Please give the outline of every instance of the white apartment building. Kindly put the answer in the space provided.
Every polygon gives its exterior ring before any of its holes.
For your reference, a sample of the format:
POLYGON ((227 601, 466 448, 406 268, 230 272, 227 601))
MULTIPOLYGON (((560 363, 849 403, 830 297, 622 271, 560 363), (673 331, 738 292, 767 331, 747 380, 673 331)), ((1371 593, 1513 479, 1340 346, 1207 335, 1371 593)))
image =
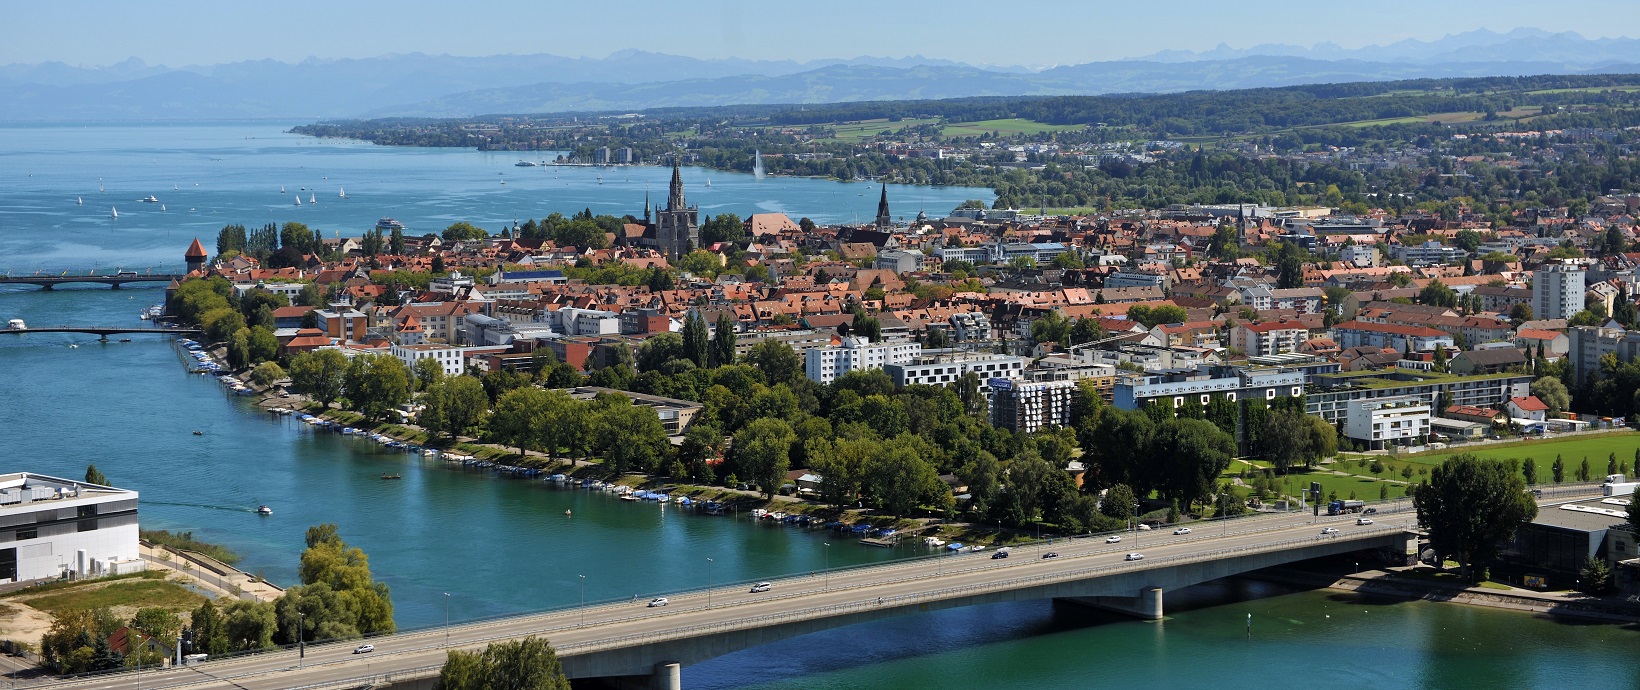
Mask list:
POLYGON ((1532 307, 1534 319, 1567 319, 1584 309, 1585 289, 1585 268, 1580 264, 1565 262, 1543 264, 1534 274, 1532 292, 1532 307))
POLYGON ((994 426, 1024 433, 1032 433, 1048 425, 1064 427, 1069 426, 1072 398, 1076 388, 1075 382, 1068 380, 1037 382, 1020 382, 1005 378, 992 378, 986 382, 992 392, 991 417, 994 426))
POLYGON ((1239 324, 1230 330, 1230 347, 1243 351, 1249 357, 1264 356, 1297 352, 1299 348, 1308 338, 1308 331, 1302 322, 1283 320, 1270 322, 1239 324))
POLYGON ((1430 432, 1431 407, 1427 399, 1422 396, 1405 396, 1352 401, 1347 408, 1345 420, 1345 434, 1350 438, 1370 444, 1370 448, 1376 450, 1394 444, 1410 444, 1419 445, 1430 432))
POLYGON ((567 307, 555 312, 559 328, 565 335, 582 336, 616 335, 620 334, 620 315, 612 311, 583 309, 567 307))
POLYGON ((146 569, 138 551, 138 492, 29 473, 0 474, 0 583, 22 582, 67 576, 82 577, 127 573, 146 569))
POLYGON ((989 402, 992 394, 991 382, 995 379, 1022 380, 1026 361, 1023 357, 1007 355, 994 355, 954 354, 935 357, 921 357, 902 364, 885 365, 884 369, 889 375, 896 386, 901 388, 912 385, 927 385, 948 386, 970 373, 978 375, 980 391, 989 402))
POLYGON ((432 359, 438 362, 447 376, 460 375, 465 372, 465 348, 436 344, 417 344, 413 345, 393 345, 389 352, 413 371, 416 361, 423 359, 432 359))
POLYGON ((812 348, 805 352, 805 374, 811 380, 821 384, 828 384, 850 371, 875 369, 913 361, 921 352, 921 345, 917 343, 893 342, 873 343, 864 338, 845 337, 840 346, 812 348))

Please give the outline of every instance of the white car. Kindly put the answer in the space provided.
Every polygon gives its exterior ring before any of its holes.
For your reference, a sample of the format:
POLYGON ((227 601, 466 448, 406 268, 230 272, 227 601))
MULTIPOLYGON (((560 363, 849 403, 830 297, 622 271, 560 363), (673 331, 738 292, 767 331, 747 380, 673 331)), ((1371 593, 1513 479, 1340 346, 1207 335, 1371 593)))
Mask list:
POLYGON ((357 646, 353 652, 355 654, 360 654, 373 652, 375 648, 373 644, 364 644, 364 645, 357 646))
POLYGON ((668 598, 660 597, 654 599, 648 603, 647 607, 663 607, 669 604, 668 598))
POLYGON ((758 593, 770 591, 772 588, 772 583, 768 582, 762 582, 755 585, 751 588, 750 593, 758 593))
POLYGON ((1375 524, 1373 520, 1369 518, 1362 517, 1357 519, 1356 524, 1359 525, 1370 525, 1375 524))
POLYGON ((1191 529, 1187 527, 1180 527, 1173 532, 1174 535, 1186 535, 1191 533, 1191 529))
POLYGON ((1150 525, 1143 523, 1138 523, 1137 529, 1141 531, 1149 531, 1152 529, 1150 525))
POLYGON ((1108 537, 1104 542, 1108 544, 1113 544, 1120 543, 1123 539, 1122 535, 1113 535, 1108 537))
POLYGON ((1126 561, 1138 561, 1143 559, 1145 557, 1140 553, 1128 553, 1125 558, 1126 561))
POLYGON ((1339 529, 1331 527, 1327 527, 1322 530, 1320 534, 1323 535, 1335 535, 1339 533, 1339 529))

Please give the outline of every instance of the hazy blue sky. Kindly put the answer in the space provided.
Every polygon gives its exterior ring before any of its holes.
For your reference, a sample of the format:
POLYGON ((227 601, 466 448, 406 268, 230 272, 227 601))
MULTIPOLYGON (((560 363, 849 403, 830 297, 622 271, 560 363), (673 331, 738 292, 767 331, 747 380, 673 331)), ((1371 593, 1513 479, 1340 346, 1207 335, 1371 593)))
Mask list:
POLYGON ((1521 27, 1578 32, 1591 38, 1640 33, 1640 3, 1635 0, 1503 0, 1455 2, 1384 0, 1367 4, 1284 0, 1120 0, 991 0, 786 2, 779 0, 502 0, 497 2, 301 0, 267 3, 183 0, 55 0, 48 2, 7 2, 0 26, 0 64, 57 61, 87 65, 109 64, 131 57, 174 66, 244 60, 366 57, 401 51, 471 55, 534 53, 600 57, 621 49, 635 48, 707 58, 808 59, 835 57, 924 55, 973 63, 1049 65, 1138 56, 1164 49, 1208 49, 1222 42, 1238 48, 1263 43, 1312 44, 1327 40, 1350 48, 1411 38, 1428 39, 1484 27, 1500 31, 1521 27))

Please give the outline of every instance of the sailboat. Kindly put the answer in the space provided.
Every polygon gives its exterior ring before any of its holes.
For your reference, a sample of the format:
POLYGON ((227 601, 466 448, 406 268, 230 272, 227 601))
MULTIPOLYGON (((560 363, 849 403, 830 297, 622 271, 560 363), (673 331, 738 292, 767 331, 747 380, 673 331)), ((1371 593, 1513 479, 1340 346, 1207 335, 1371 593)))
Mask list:
POLYGON ((293 197, 295 206, 299 206, 302 205, 299 195, 293 197))
POLYGON ((709 188, 712 186, 711 182, 709 178, 707 178, 705 182, 705 187, 709 188))
POLYGON ((117 208, 111 207, 111 217, 114 219, 118 219, 117 208))
POLYGON ((310 199, 309 203, 311 204, 315 204, 317 203, 316 198, 316 194, 311 194, 310 192, 310 199))
POLYGON ((167 210, 165 205, 162 203, 161 207, 161 211, 164 212, 167 210))
POLYGON ((282 194, 286 193, 286 189, 284 185, 281 185, 280 192, 282 194))
POLYGON ((81 197, 77 197, 76 201, 77 205, 83 205, 83 200, 81 197))
POLYGON ((342 198, 346 198, 345 189, 339 188, 339 197, 342 198))

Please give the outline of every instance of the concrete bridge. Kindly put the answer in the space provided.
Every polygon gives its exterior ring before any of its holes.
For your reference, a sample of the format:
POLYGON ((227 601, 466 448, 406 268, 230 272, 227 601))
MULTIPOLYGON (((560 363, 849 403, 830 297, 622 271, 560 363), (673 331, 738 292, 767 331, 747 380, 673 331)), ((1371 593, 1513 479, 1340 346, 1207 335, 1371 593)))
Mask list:
MULTIPOLYGON (((1254 570, 1312 558, 1366 550, 1386 550, 1396 560, 1412 558, 1417 543, 1409 512, 1376 515, 1382 524, 1355 525, 1355 516, 1331 518, 1289 514, 1267 515, 1199 528, 1192 534, 1176 535, 1162 531, 1128 533, 1120 544, 1107 544, 1102 536, 1015 547, 1008 559, 992 559, 989 552, 944 555, 774 581, 771 591, 752 594, 744 584, 675 594, 664 608, 623 601, 372 638, 375 653, 351 654, 354 642, 309 645, 304 659, 289 649, 144 674, 143 685, 150 688, 272 689, 383 686, 430 688, 449 649, 482 649, 487 643, 535 635, 547 638, 557 650, 568 676, 575 679, 601 679, 619 688, 681 688, 681 667, 721 655, 812 632, 900 615, 1011 601, 1063 598, 1151 619, 1163 617, 1165 592, 1254 570), (1128 553, 1143 553, 1143 560, 1125 560, 1128 553), (1324 527, 1336 527, 1337 534, 1321 534, 1324 527)), ((47 686, 115 690, 133 682, 129 672, 112 676, 54 683, 47 686)))
POLYGON ((95 283, 109 285, 116 290, 128 283, 145 283, 149 282, 168 283, 186 278, 186 274, 166 273, 162 274, 123 272, 99 275, 93 272, 89 272, 83 275, 73 275, 67 274, 48 276, 42 275, 20 276, 0 276, 0 285, 15 284, 23 284, 39 286, 46 290, 51 290, 58 285, 78 283, 95 283))
POLYGON ((108 327, 86 326, 50 326, 48 327, 31 327, 20 329, 0 329, 0 334, 55 333, 76 333, 97 334, 101 340, 107 340, 109 335, 120 334, 144 334, 185 335, 202 333, 201 329, 192 327, 108 327))

